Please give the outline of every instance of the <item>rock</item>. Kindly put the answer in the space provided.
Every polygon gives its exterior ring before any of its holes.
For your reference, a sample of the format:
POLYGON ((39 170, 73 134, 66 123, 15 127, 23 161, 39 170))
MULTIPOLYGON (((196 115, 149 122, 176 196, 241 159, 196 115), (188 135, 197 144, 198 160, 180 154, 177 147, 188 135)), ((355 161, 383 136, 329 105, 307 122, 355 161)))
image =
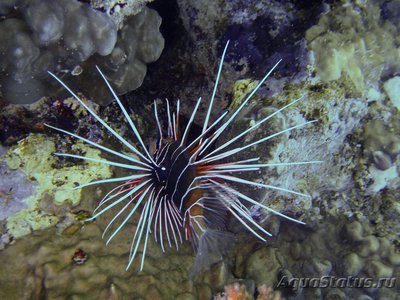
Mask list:
POLYGON ((384 170, 382 171, 389 169, 392 165, 392 161, 389 155, 381 151, 374 151, 372 155, 373 161, 375 165, 379 170, 384 170))
POLYGON ((254 280, 258 285, 260 283, 265 284, 268 286, 272 286, 276 283, 278 271, 281 267, 276 257, 276 249, 271 247, 263 247, 251 254, 246 263, 246 278, 254 280))
POLYGON ((365 257, 369 256, 375 253, 379 250, 379 241, 375 236, 371 235, 366 237, 365 237, 362 242, 362 243, 358 249, 358 252, 360 256, 365 257))
POLYGON ((304 289, 304 299, 309 299, 322 300, 324 299, 322 290, 319 288, 312 288, 308 289, 304 289))
POLYGON ((301 257, 303 253, 302 252, 302 248, 299 242, 293 242, 290 248, 290 253, 293 259, 297 260, 301 257))
POLYGON ((356 299, 359 300, 373 300, 373 298, 369 297, 371 296, 365 295, 361 295, 356 299))
POLYGON ((343 300, 348 299, 343 291, 339 289, 330 289, 324 298, 326 300, 343 300))
POLYGON ((371 261, 367 261, 366 265, 365 270, 368 275, 373 278, 380 278, 384 277, 386 278, 391 277, 393 273, 393 269, 390 266, 386 265, 380 261, 376 260, 369 260, 371 261))
MULTIPOLYGON (((178 300, 193 300, 197 299, 191 294, 189 293, 184 293, 177 295, 175 299, 178 300)), ((151 297, 150 299, 152 299, 151 297)))
POLYGON ((400 76, 395 76, 384 83, 383 87, 386 93, 391 101, 393 106, 397 108, 397 110, 400 110, 400 76))
POLYGON ((400 265, 400 253, 395 250, 392 248, 390 251, 390 253, 388 257, 389 262, 393 265, 398 266, 400 265))
POLYGON ((146 293, 146 297, 147 299, 158 300, 162 300, 163 298, 163 297, 160 292, 155 286, 151 285, 150 285, 147 290, 146 293))
POLYGON ((344 239, 352 241, 361 241, 363 238, 363 228, 360 222, 356 221, 352 221, 354 222, 347 224, 343 227, 342 234, 344 239))
POLYGON ((106 299, 113 300, 117 300, 122 298, 122 294, 120 290, 115 284, 111 283, 108 289, 109 290, 104 290, 100 293, 99 298, 100 299, 106 299))
POLYGON ((212 297, 212 291, 211 287, 207 284, 199 284, 197 287, 197 293, 198 299, 211 299, 212 297))
POLYGON ((351 252, 344 257, 342 263, 343 267, 343 271, 346 276, 354 276, 358 275, 363 267, 363 262, 361 258, 356 253, 352 252, 351 252))
POLYGON ((209 284, 220 289, 222 289, 226 283, 228 278, 228 272, 226 262, 222 261, 213 266, 207 274, 205 275, 204 282, 209 284))
POLYGON ((328 260, 313 259, 312 263, 315 274, 316 276, 318 273, 318 276, 325 276, 330 274, 332 269, 332 263, 328 260))
POLYGON ((64 235, 70 236, 75 234, 76 233, 81 229, 81 225, 77 223, 74 223, 63 230, 62 233, 64 235))

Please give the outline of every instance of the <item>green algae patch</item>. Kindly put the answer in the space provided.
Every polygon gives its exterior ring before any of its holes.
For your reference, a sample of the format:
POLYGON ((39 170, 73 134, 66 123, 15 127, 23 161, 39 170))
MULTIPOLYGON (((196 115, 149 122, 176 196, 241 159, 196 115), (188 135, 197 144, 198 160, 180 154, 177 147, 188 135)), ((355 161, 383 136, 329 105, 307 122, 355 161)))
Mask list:
POLYGON ((350 83, 339 80, 329 82, 316 82, 304 81, 298 84, 286 84, 281 94, 271 97, 264 97, 259 100, 264 107, 272 106, 278 109, 289 104, 298 99, 301 98, 298 102, 285 109, 283 113, 299 111, 306 120, 317 120, 326 126, 333 121, 332 118, 337 118, 332 115, 332 105, 343 105, 351 99, 356 97, 352 88, 354 86, 350 83))
POLYGON ((258 85, 259 81, 250 79, 241 79, 243 80, 238 80, 234 83, 233 92, 233 98, 231 103, 229 107, 229 110, 233 111, 239 107, 242 103, 244 101, 245 97, 249 95, 255 88, 258 85))
MULTIPOLYGON (((9 150, 3 158, 10 169, 17 169, 24 173, 29 180, 37 182, 36 193, 23 200, 27 206, 27 208, 7 218, 7 227, 10 233, 15 237, 19 237, 28 234, 33 230, 42 229, 55 225, 58 221, 58 217, 51 213, 47 213, 38 208, 41 200, 50 198, 55 205, 70 205, 75 206, 79 204, 82 193, 82 189, 72 190, 78 185, 102 178, 108 178, 112 176, 112 172, 109 166, 95 162, 87 161, 72 160, 69 164, 60 164, 59 157, 53 155, 56 150, 56 144, 58 141, 54 138, 39 134, 31 134, 9 150)), ((100 159, 100 151, 89 147, 80 141, 76 141, 70 148, 69 153, 78 153, 90 158, 100 159)))
POLYGON ((315 64, 316 70, 321 79, 325 81, 337 80, 344 76, 355 85, 355 89, 359 92, 363 94, 366 84, 378 82, 384 68, 385 64, 394 68, 399 67, 400 57, 400 50, 397 38, 398 34, 396 26, 389 22, 380 19, 380 12, 378 7, 371 4, 354 9, 350 6, 337 6, 327 13, 322 15, 317 24, 306 31, 306 39, 308 43, 308 48, 313 51, 315 58, 315 64))
POLYGON ((7 226, 8 232, 17 238, 28 234, 32 231, 43 229, 53 226, 57 224, 59 219, 57 216, 47 214, 43 212, 36 210, 31 210, 25 209, 8 218, 7 221, 7 226))

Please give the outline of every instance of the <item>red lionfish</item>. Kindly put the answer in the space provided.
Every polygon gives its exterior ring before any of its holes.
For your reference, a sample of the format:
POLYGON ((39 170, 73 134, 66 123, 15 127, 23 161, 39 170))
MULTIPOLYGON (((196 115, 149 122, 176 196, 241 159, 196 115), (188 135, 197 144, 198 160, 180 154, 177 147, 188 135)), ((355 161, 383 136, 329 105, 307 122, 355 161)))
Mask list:
POLYGON ((261 120, 220 146, 215 146, 215 142, 231 124, 264 82, 278 65, 281 60, 276 63, 235 111, 230 114, 226 111, 210 125, 210 118, 224 59, 229 44, 228 40, 222 55, 212 95, 200 134, 191 141, 187 138, 201 101, 201 96, 197 102, 183 132, 179 133, 180 123, 180 104, 178 99, 175 112, 171 113, 170 104, 166 99, 168 123, 167 136, 164 135, 158 116, 156 102, 154 102, 154 112, 160 137, 155 152, 151 154, 142 139, 135 125, 102 71, 96 67, 114 97, 144 152, 126 140, 97 115, 64 83, 54 73, 49 72, 86 110, 116 138, 137 156, 132 156, 118 152, 70 132, 46 124, 46 126, 81 140, 88 144, 125 160, 125 163, 99 159, 64 153, 53 153, 57 155, 92 161, 134 171, 133 175, 95 181, 81 185, 75 188, 82 188, 92 185, 106 183, 123 182, 106 194, 100 202, 89 220, 93 220, 117 205, 123 205, 104 229, 103 238, 110 227, 125 211, 127 215, 107 239, 109 243, 140 207, 141 212, 132 241, 127 269, 129 268, 137 254, 142 240, 144 239, 140 267, 140 272, 143 267, 149 236, 153 231, 155 241, 159 243, 164 253, 164 238, 170 247, 173 243, 178 250, 183 236, 191 241, 197 254, 193 269, 194 273, 214 262, 212 252, 218 256, 222 251, 224 240, 226 236, 226 220, 229 213, 256 237, 263 241, 271 234, 255 221, 245 203, 264 209, 283 218, 301 224, 305 224, 268 207, 233 188, 229 183, 242 184, 256 187, 272 189, 308 197, 304 194, 276 186, 250 181, 233 175, 233 173, 255 171, 267 167, 312 164, 320 161, 276 163, 257 163, 258 157, 238 161, 222 162, 223 159, 228 159, 233 155, 280 135, 314 122, 310 121, 294 126, 242 146, 231 149, 226 148, 274 116, 303 98, 298 98, 261 120))

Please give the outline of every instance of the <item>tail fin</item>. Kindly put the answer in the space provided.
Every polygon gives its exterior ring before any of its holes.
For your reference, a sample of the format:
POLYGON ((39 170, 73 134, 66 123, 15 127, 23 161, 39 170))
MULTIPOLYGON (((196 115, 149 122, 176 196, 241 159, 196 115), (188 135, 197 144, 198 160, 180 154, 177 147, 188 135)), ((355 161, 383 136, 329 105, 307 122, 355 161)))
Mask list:
POLYGON ((229 232, 215 229, 207 229, 202 235, 198 243, 197 252, 196 256, 195 261, 189 273, 190 278, 195 278, 199 273, 209 269, 211 265, 218 262, 222 260, 224 255, 225 255, 231 246, 234 240, 234 234, 229 232))

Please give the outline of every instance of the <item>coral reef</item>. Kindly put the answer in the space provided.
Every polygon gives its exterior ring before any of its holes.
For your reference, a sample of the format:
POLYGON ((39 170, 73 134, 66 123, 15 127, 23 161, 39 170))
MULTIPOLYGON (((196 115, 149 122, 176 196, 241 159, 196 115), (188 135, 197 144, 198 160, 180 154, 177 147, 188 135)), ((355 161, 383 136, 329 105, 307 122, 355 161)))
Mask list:
MULTIPOLYGON (((69 190, 78 182, 111 176, 111 170, 91 163, 81 164, 51 156, 59 145, 97 158, 98 153, 66 137, 53 136, 40 125, 47 122, 105 143, 113 142, 72 98, 44 99, 31 106, 5 106, 0 113, 0 140, 7 147, 0 147, 0 196, 1 214, 0 229, 1 299, 63 299, 70 298, 99 299, 212 299, 213 295, 266 299, 397 299, 399 292, 398 286, 379 288, 304 287, 296 279, 306 277, 353 278, 386 278, 399 280, 400 268, 400 190, 399 53, 399 1, 345 1, 309 4, 304 1, 279 2, 274 1, 214 1, 205 6, 203 2, 177 0, 172 23, 183 21, 177 32, 170 33, 166 48, 168 55, 160 65, 155 66, 145 84, 124 101, 135 112, 139 106, 141 115, 133 115, 138 127, 145 128, 144 138, 148 141, 156 138, 150 118, 152 101, 167 96, 181 99, 181 110, 187 119, 197 97, 211 94, 220 50, 225 40, 232 39, 229 60, 224 66, 216 101, 220 111, 237 107, 255 84, 278 59, 285 58, 223 138, 217 143, 222 143, 256 122, 302 96, 302 100, 281 112, 244 139, 244 143, 309 120, 318 120, 314 125, 284 134, 249 150, 256 157, 262 157, 264 163, 323 160, 323 164, 269 168, 253 174, 242 174, 244 178, 309 194, 310 198, 269 190, 252 189, 243 191, 272 208, 304 221, 307 225, 294 225, 253 207, 247 207, 253 217, 275 236, 262 244, 246 233, 234 221, 226 225, 236 234, 235 245, 227 256, 193 281, 188 280, 188 271, 194 260, 189 243, 184 243, 178 253, 170 248, 163 254, 153 240, 149 240, 148 257, 140 274, 135 267, 125 273, 129 243, 136 228, 135 218, 107 248, 99 237, 112 215, 84 224, 104 192, 97 189, 69 190), (75 177, 67 182, 63 176, 75 177)), ((91 5, 121 22, 116 42, 124 50, 122 34, 137 27, 131 23, 146 21, 144 15, 133 21, 124 15, 125 1, 91 1, 91 5)), ((123 135, 126 127, 113 104, 103 108, 88 100, 88 104, 123 135)), ((90 92, 97 80, 76 76, 71 83, 74 89, 90 92)), ((30 30, 24 34, 37 43, 24 15, 17 17, 18 22, 30 30)), ((0 3, 0 12, 8 15, 10 6, 24 1, 10 1, 0 3)), ((158 32, 157 16, 146 26, 158 32)), ((86 75, 91 72, 79 62, 86 75)))
POLYGON ((11 8, 0 25, 0 36, 3 42, 0 49, 3 54, 0 61, 1 69, 1 92, 6 101, 13 103, 31 103, 43 96, 55 95, 59 88, 49 77, 46 71, 51 71, 64 77, 82 91, 87 93, 97 103, 106 104, 113 98, 103 89, 98 90, 90 88, 100 79, 92 76, 96 65, 103 69, 113 83, 118 93, 125 93, 140 86, 146 73, 146 64, 157 60, 164 46, 164 40, 159 31, 161 19, 155 11, 145 7, 138 12, 142 5, 142 1, 136 2, 134 11, 131 5, 126 5, 128 12, 137 14, 125 19, 119 28, 109 14, 97 10, 84 3, 78 1, 58 0, 47 3, 39 0, 32 1, 17 1, 8 5, 15 8, 13 13, 11 8))

